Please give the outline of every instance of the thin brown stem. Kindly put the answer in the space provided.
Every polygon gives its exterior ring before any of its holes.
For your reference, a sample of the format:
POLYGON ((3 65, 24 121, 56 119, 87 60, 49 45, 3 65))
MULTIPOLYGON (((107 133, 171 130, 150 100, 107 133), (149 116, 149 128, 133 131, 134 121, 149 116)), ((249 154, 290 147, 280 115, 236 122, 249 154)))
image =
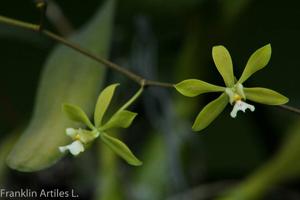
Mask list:
MULTIPOLYGON (((6 24, 12 26, 18 27, 42 33, 42 34, 55 41, 65 45, 82 54, 102 64, 107 67, 120 73, 124 75, 138 84, 142 86, 154 86, 168 88, 173 88, 175 84, 163 82, 145 79, 144 77, 138 75, 127 69, 108 60, 100 57, 91 52, 68 40, 50 31, 45 29, 41 29, 41 26, 39 25, 34 24, 10 18, 3 16, 0 15, 0 23, 6 24)), ((293 107, 285 105, 282 105, 278 107, 280 107, 283 109, 300 115, 300 109, 293 107)))
POLYGON ((44 27, 45 21, 45 19, 47 8, 47 3, 43 0, 36 0, 36 6, 40 11, 40 21, 39 28, 40 32, 44 27))
POLYGON ((126 76, 140 85, 148 86, 169 87, 173 87, 173 84, 156 81, 150 80, 148 80, 134 73, 129 70, 110 61, 100 57, 89 51, 70 41, 48 30, 44 29, 40 29, 40 25, 38 25, 21 21, 2 16, 0 14, 0 22, 9 25, 26 29, 34 31, 39 32, 55 41, 65 45, 82 54, 104 65, 109 68, 118 72, 126 76))
POLYGON ((283 109, 294 113, 300 115, 300 109, 290 106, 286 105, 280 105, 279 107, 283 109))

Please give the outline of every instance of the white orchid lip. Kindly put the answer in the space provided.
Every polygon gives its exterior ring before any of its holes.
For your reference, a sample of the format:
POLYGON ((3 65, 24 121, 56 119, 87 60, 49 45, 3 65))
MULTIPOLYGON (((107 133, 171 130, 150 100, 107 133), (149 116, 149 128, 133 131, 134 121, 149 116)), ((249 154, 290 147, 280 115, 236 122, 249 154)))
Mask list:
POLYGON ((62 146, 58 147, 60 152, 64 153, 67 151, 68 151, 75 156, 77 156, 77 155, 85 150, 84 145, 89 143, 99 136, 99 134, 100 134, 98 130, 88 131, 80 129, 68 128, 66 130, 66 135, 72 138, 73 142, 71 144, 64 146, 62 146))
POLYGON ((225 89, 225 93, 228 95, 230 104, 233 105, 233 108, 230 114, 232 118, 235 118, 237 115, 238 111, 242 111, 244 112, 248 109, 253 112, 255 109, 255 107, 254 106, 243 101, 242 102, 243 98, 245 101, 246 97, 246 96, 243 89, 243 85, 239 83, 233 86, 235 87, 225 89))
POLYGON ((64 152, 69 151, 72 155, 76 156, 82 152, 84 152, 84 146, 79 135, 80 129, 68 128, 66 130, 66 135, 70 137, 74 140, 71 144, 65 146, 61 146, 60 145, 59 150, 61 153, 66 153, 64 152))
POLYGON ((232 118, 235 118, 237 115, 238 111, 242 111, 244 112, 248 109, 253 112, 255 109, 256 108, 252 105, 242 101, 243 100, 237 100, 234 105, 233 109, 230 114, 232 118))
POLYGON ((77 140, 75 141, 69 145, 59 147, 59 151, 63 153, 66 153, 64 152, 69 151, 72 155, 76 156, 82 152, 84 152, 84 145, 79 141, 77 140))

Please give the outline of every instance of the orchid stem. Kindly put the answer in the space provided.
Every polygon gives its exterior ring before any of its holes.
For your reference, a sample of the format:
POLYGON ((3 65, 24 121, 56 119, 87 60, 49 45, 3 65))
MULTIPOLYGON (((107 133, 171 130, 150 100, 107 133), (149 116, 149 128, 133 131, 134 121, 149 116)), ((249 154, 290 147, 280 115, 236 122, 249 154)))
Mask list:
POLYGON ((18 27, 37 32, 39 32, 44 35, 55 41, 60 43, 71 48, 76 51, 102 64, 109 68, 118 72, 126 76, 130 79, 142 86, 150 86, 165 87, 169 88, 173 87, 173 84, 156 81, 152 80, 148 80, 134 73, 129 70, 110 61, 98 56, 91 52, 68 40, 50 31, 45 29, 41 29, 41 26, 36 24, 29 23, 14 19, 3 16, 0 15, 0 23, 1 23, 12 26, 18 27))
MULTIPOLYGON (((143 87, 149 86, 153 86, 167 88, 174 88, 174 84, 170 83, 163 82, 145 79, 145 78, 127 69, 108 60, 98 56, 95 54, 66 39, 65 38, 54 33, 44 28, 40 25, 30 23, 14 19, 0 15, 0 23, 29 30, 40 33, 55 41, 60 43, 86 56, 104 65, 109 68, 122 74, 138 84, 143 87)), ((285 105, 278 106, 283 109, 294 113, 300 115, 300 109, 291 106, 285 105)))

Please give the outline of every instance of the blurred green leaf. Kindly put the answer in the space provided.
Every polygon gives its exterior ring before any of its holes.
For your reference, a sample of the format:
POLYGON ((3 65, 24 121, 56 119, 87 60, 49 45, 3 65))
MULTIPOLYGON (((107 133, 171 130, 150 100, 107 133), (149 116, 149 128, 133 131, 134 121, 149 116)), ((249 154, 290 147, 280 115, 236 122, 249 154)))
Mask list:
POLYGON ((114 94, 116 87, 120 84, 112 84, 104 89, 100 94, 97 101, 95 109, 94 118, 94 122, 97 128, 101 126, 103 117, 109 105, 114 94))
POLYGON ((252 101, 264 104, 271 105, 279 105, 287 103, 289 100, 288 98, 281 94, 275 91, 269 89, 257 87, 255 88, 244 88, 244 93, 245 91, 246 98, 252 101))
POLYGON ((233 66, 230 54, 227 49, 223 46, 219 45, 220 46, 214 46, 212 50, 212 54, 214 62, 219 72, 223 78, 225 83, 227 87, 231 87, 233 86, 235 81, 233 71, 233 66))
POLYGON ((200 80, 194 79, 187 79, 175 85, 176 90, 185 96, 192 97, 194 97, 204 93, 213 92, 222 92, 226 89, 223 87, 222 87, 205 82, 200 80))
POLYGON ((300 121, 298 120, 290 129, 287 133, 287 138, 278 153, 271 159, 262 165, 259 169, 254 171, 247 179, 240 184, 234 188, 227 194, 223 197, 217 199, 219 200, 254 200, 265 199, 265 194, 277 185, 288 180, 293 179, 300 177, 300 137, 300 121))
POLYGON ((212 121, 216 119, 218 115, 222 112, 228 103, 228 97, 224 92, 223 94, 218 97, 218 98, 206 105, 198 115, 192 127, 193 131, 200 131, 207 127, 212 121))
POLYGON ((130 150, 124 143, 117 139, 108 135, 105 133, 104 133, 100 135, 101 137, 101 138, 106 145, 118 155, 124 159, 127 163, 134 166, 138 166, 142 165, 142 162, 136 158, 130 150))
POLYGON ((100 128, 103 130, 107 130, 113 128, 118 128, 118 127, 122 128, 126 128, 130 126, 137 115, 138 114, 130 111, 125 110, 121 110, 113 115, 109 121, 102 127, 100 128))
POLYGON ((143 167, 137 169, 131 182, 133 190, 130 190, 132 194, 129 199, 136 200, 147 200, 166 199, 166 193, 168 186, 169 181, 168 170, 169 170, 168 165, 168 155, 166 151, 165 145, 166 145, 163 139, 163 134, 160 132, 150 132, 151 137, 147 139, 142 152, 143 160, 143 167))
MULTIPOLYGON (((94 141, 97 143, 98 155, 97 155, 99 167, 97 167, 98 171, 96 179, 95 194, 93 200, 122 200, 124 199, 122 180, 121 181, 122 176, 120 176, 120 172, 118 164, 119 159, 117 155, 106 145, 103 145, 103 141, 101 140, 96 140, 98 141, 94 141)), ((116 133, 114 132, 114 134, 118 134, 116 133)), ((94 178, 95 180, 95 176, 94 174, 94 178)))
MULTIPOLYGON (((98 63, 63 45, 58 45, 47 60, 39 85, 34 112, 29 125, 21 137, 8 157, 7 162, 11 168, 21 171, 29 172, 43 169, 52 165, 60 159, 63 155, 58 151, 58 147, 65 145, 69 142, 69 138, 64 134, 65 128, 74 126, 75 124, 70 122, 61 111, 61 105, 66 102, 78 105, 90 115, 93 111, 94 104, 96 100, 103 81, 104 71, 102 66, 98 63)), ((76 34, 71 39, 71 40, 99 55, 103 56, 107 55, 109 48, 111 32, 113 21, 114 1, 108 1, 97 13, 93 19, 76 34)))
POLYGON ((19 135, 20 130, 24 128, 23 127, 21 128, 17 128, 17 130, 12 131, 9 135, 4 138, 1 139, 0 148, 0 186, 3 186, 3 181, 4 183, 6 173, 8 169, 8 168, 5 161, 7 157, 7 156, 13 147, 16 142, 19 135))
POLYGON ((93 129, 93 125, 90 121, 85 112, 79 107, 75 105, 69 104, 63 104, 63 111, 67 114, 68 118, 74 121, 83 123, 89 127, 91 129, 93 129))
MULTIPOLYGON (((221 4, 222 14, 222 19, 223 23, 227 24, 231 24, 235 21, 239 19, 240 19, 240 15, 245 11, 250 4, 252 0, 241 0, 237 1, 227 0, 223 0, 218 2, 221 4)), ((229 25, 228 27, 230 27, 229 25)))
POLYGON ((242 74, 238 82, 241 83, 245 82, 249 77, 257 71, 265 67, 268 63, 271 57, 271 45, 269 44, 267 44, 254 52, 250 57, 242 74))

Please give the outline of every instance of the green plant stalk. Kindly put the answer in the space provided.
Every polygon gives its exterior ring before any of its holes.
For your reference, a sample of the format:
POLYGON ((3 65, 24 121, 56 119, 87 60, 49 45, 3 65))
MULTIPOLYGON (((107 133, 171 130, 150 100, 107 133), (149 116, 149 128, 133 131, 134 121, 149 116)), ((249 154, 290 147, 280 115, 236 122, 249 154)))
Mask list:
POLYGON ((142 93, 144 89, 144 86, 142 86, 135 94, 135 95, 130 98, 116 113, 117 113, 128 108, 135 100, 136 102, 136 100, 142 93))
POLYGON ((121 200, 123 195, 122 194, 120 184, 120 179, 118 175, 118 164, 115 153, 110 150, 107 146, 103 144, 101 140, 97 140, 98 154, 98 162, 99 168, 97 178, 97 186, 95 195, 94 200, 103 200, 107 199, 114 200, 121 200))
POLYGON ((270 162, 262 168, 260 169, 254 174, 248 178, 248 180, 240 185, 231 192, 224 198, 219 198, 216 200, 241 200, 239 199, 248 200, 253 200, 253 199, 257 200, 262 198, 266 192, 270 190, 276 183, 280 182, 281 178, 282 178, 281 173, 284 168, 280 165, 270 162))
POLYGON ((279 184, 287 180, 295 178, 300 176, 300 163, 299 159, 300 145, 300 121, 297 121, 296 125, 292 127, 291 131, 287 133, 288 137, 289 137, 279 152, 275 156, 274 158, 269 161, 259 169, 252 175, 238 186, 231 191, 223 198, 219 198, 218 200, 237 200, 244 199, 242 200, 262 199, 266 193, 279 184))
POLYGON ((146 142, 143 146, 144 146, 141 153, 144 162, 142 168, 137 168, 137 170, 133 175, 130 187, 131 187, 131 193, 130 200, 148 200, 165 199, 166 192, 168 191, 169 185, 168 187, 169 178, 166 174, 168 170, 167 159, 167 154, 163 137, 161 132, 157 131, 157 132, 150 131, 151 136, 146 142))

